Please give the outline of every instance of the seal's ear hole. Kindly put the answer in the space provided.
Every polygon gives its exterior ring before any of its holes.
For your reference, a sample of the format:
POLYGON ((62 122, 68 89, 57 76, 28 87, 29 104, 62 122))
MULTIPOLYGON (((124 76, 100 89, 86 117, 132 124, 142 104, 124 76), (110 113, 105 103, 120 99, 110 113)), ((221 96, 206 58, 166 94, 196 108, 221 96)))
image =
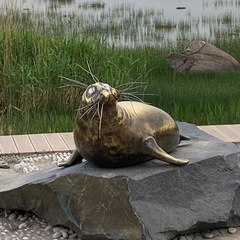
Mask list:
POLYGON ((95 94, 96 90, 96 87, 95 86, 91 86, 87 88, 89 89, 86 90, 86 94, 88 98, 89 97, 95 94))

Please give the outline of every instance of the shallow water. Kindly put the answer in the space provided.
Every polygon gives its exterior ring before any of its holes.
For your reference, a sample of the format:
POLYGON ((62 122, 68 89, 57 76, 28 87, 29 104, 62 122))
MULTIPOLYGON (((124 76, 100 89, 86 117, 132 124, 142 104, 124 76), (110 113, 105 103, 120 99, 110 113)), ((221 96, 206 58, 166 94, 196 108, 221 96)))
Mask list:
MULTIPOLYGON (((24 11, 32 11, 41 12, 45 19, 51 13, 62 15, 74 24, 79 24, 77 18, 81 18, 80 25, 91 30, 88 33, 92 34, 97 29, 110 44, 123 45, 163 45, 170 42, 174 43, 180 40, 184 40, 201 39, 207 41, 217 38, 240 38, 240 0, 147 0, 74 0, 17 0, 13 0, 11 5, 24 11), (96 5, 100 3, 103 5, 96 5)), ((5 4, 11 1, 0 0, 0 6, 5 4)))

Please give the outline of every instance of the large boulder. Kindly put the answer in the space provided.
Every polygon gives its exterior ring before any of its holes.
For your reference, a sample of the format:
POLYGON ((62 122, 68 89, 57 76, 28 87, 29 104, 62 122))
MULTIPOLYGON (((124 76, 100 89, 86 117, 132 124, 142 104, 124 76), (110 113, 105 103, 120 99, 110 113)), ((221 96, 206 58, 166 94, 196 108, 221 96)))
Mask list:
POLYGON ((0 179, 0 208, 28 210, 32 211, 52 224, 68 226, 77 232, 82 240, 88 239, 95 240, 103 239, 120 240, 165 240, 170 239, 179 234, 202 231, 208 229, 230 226, 240 226, 240 172, 238 154, 238 149, 234 144, 221 141, 203 132, 195 126, 185 123, 178 123, 182 133, 191 137, 191 141, 186 141, 174 151, 171 155, 190 159, 190 164, 181 167, 170 165, 157 160, 131 167, 115 169, 100 169, 87 162, 74 166, 62 169, 56 167, 24 175, 0 179))
POLYGON ((240 65, 238 61, 234 58, 225 52, 216 47, 209 43, 202 41, 193 41, 186 50, 181 53, 174 53, 176 52, 171 53, 167 56, 167 60, 171 68, 178 72, 183 73, 216 73, 231 72, 235 72, 240 70, 240 65))

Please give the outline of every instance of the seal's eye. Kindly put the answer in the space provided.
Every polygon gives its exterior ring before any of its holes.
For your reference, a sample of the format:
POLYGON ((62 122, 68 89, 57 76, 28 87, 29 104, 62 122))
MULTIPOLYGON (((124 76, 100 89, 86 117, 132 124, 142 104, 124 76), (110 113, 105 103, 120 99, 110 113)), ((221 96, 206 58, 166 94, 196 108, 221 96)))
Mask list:
POLYGON ((96 87, 94 86, 90 86, 87 90, 87 95, 88 97, 92 95, 96 92, 96 87))

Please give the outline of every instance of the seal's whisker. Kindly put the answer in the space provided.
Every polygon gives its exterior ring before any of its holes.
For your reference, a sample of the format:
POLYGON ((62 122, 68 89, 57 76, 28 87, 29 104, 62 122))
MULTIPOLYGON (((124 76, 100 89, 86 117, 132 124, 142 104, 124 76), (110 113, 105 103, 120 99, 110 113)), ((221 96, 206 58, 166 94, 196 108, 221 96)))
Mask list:
POLYGON ((90 107, 97 104, 93 103, 89 103, 91 104, 88 104, 84 106, 77 109, 77 111, 79 111, 86 108, 90 107))
POLYGON ((122 99, 121 97, 119 101, 121 102, 122 101, 136 101, 136 99, 132 99, 128 97, 123 97, 122 99))
POLYGON ((147 82, 142 82, 137 80, 139 80, 141 76, 138 76, 134 81, 121 84, 121 85, 118 86, 120 87, 127 86, 131 85, 129 86, 133 86, 135 84, 139 85, 140 84, 147 84, 147 82))
POLYGON ((80 119, 84 117, 84 116, 89 114, 93 109, 94 106, 92 106, 92 107, 85 111, 80 117, 80 119))
MULTIPOLYGON (((91 72, 91 69, 90 70, 90 71, 89 71, 80 65, 78 63, 77 66, 78 66, 87 73, 90 74, 94 82, 100 82, 96 76, 91 72)), ((90 68, 89 64, 87 61, 88 68, 90 68)))
POLYGON ((128 96, 120 95, 120 101, 123 100, 130 100, 133 99, 128 96))
POLYGON ((132 93, 133 90, 139 92, 142 88, 142 86, 134 86, 136 87, 127 88, 119 90, 117 90, 121 93, 122 92, 128 92, 132 93))
POLYGON ((64 88, 73 87, 77 87, 84 88, 84 87, 80 85, 71 84, 67 84, 63 86, 59 86, 58 88, 64 88))
POLYGON ((91 76, 95 82, 100 82, 99 79, 92 73, 88 60, 87 63, 88 69, 89 71, 91 76))
POLYGON ((140 102, 135 99, 133 99, 126 97, 127 98, 122 98, 121 97, 120 102, 123 101, 135 101, 140 102))
POLYGON ((97 107, 94 113, 91 118, 91 121, 93 119, 98 111, 97 107))
MULTIPOLYGON (((135 95, 139 94, 139 92, 137 91, 133 91, 135 92, 130 92, 130 94, 135 95)), ((124 95, 125 93, 129 93, 127 92, 119 92, 120 96, 121 94, 124 95)))
POLYGON ((132 108, 136 115, 137 115, 137 114, 134 107, 133 103, 130 101, 131 103, 132 108))
POLYGON ((96 102, 95 106, 96 104, 97 106, 97 107, 94 113, 91 118, 91 121, 99 111, 99 102, 96 102))
POLYGON ((125 87, 124 88, 123 90, 122 88, 122 90, 126 91, 125 90, 128 90, 134 88, 138 88, 143 87, 141 86, 147 84, 147 82, 139 82, 133 81, 135 82, 131 82, 123 84, 122 84, 116 87, 116 89, 120 90, 121 91, 121 88, 125 87), (137 86, 133 86, 136 84, 138 84, 137 86))
POLYGON ((103 111, 104 103, 101 105, 100 117, 99 121, 100 119, 99 126, 99 138, 101 138, 101 127, 102 123, 103 111))
POLYGON ((128 97, 130 99, 142 102, 144 102, 142 99, 130 93, 122 93, 122 95, 120 95, 120 99, 122 97, 128 97))
POLYGON ((69 81, 74 83, 78 85, 77 86, 81 87, 85 89, 89 86, 88 85, 84 83, 80 82, 76 80, 71 79, 63 76, 59 76, 62 78, 69 81))
POLYGON ((125 83, 115 86, 116 89, 119 89, 123 87, 131 85, 131 86, 135 83, 133 82, 129 82, 125 83))
POLYGON ((152 94, 140 93, 136 93, 133 95, 140 96, 156 96, 158 94, 152 94))
POLYGON ((80 120, 82 118, 87 114, 87 115, 93 110, 96 105, 95 103, 93 106, 92 106, 87 110, 80 116, 80 120))
POLYGON ((104 102, 101 106, 101 110, 100 108, 100 105, 98 101, 97 113, 99 118, 99 125, 98 134, 98 138, 101 138, 101 128, 102 122, 103 110, 104 102))

